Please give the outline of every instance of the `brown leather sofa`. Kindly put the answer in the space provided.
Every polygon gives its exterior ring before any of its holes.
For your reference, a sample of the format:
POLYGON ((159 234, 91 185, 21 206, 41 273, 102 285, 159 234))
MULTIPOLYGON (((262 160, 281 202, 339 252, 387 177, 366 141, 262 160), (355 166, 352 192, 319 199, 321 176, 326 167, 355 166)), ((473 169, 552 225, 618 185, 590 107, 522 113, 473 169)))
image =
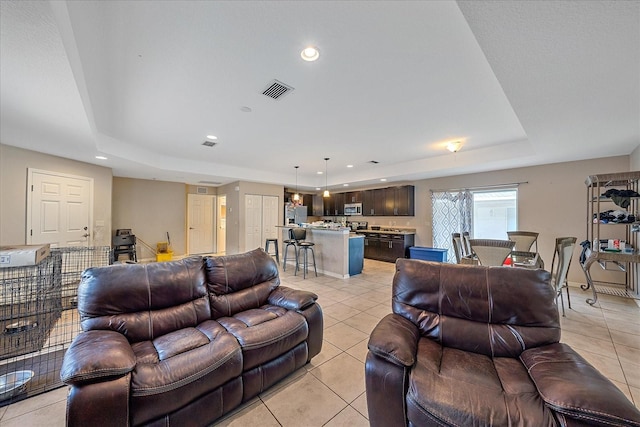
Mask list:
POLYGON ((65 355, 60 377, 69 387, 67 406, 67 425, 96 427, 104 425, 125 426, 204 426, 261 392, 305 364, 322 350, 323 316, 315 294, 280 286, 277 265, 261 248, 243 254, 217 257, 191 257, 181 261, 147 264, 124 264, 86 270, 79 285, 78 304, 83 332, 75 339, 65 355))
POLYGON ((559 343, 561 333, 554 291, 549 284, 550 274, 544 270, 445 264, 399 258, 393 282, 392 313, 381 320, 370 336, 366 366, 366 386, 369 420, 372 426, 582 426, 589 425, 612 426, 640 426, 640 412, 614 385, 567 345, 559 343))

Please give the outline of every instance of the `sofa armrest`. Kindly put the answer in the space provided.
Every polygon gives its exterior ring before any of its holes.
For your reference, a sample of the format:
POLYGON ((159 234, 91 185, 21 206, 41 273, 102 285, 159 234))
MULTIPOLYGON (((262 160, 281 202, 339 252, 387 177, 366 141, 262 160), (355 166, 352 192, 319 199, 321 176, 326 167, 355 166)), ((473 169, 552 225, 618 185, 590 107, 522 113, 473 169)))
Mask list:
POLYGON ((599 425, 613 425, 640 426, 640 412, 617 387, 570 347, 566 344, 556 343, 550 345, 526 350, 521 354, 520 359, 527 369, 542 398, 550 408, 568 417, 599 425))
POLYGON ((271 292, 268 298, 268 303, 274 305, 290 310, 297 310, 295 311, 303 310, 317 301, 318 296, 311 292, 293 289, 283 286, 279 286, 271 292))
POLYGON ((61 380, 66 384, 73 385, 89 382, 98 381, 112 377, 119 377, 132 371, 136 363, 136 359, 132 349, 125 336, 115 331, 97 330, 85 331, 77 336, 65 354, 60 373, 61 380))
POLYGON ((384 317, 372 331, 368 344, 368 349, 377 356, 382 358, 396 365, 403 367, 412 367, 415 363, 418 341, 420 334, 418 327, 411 321, 397 314, 391 313, 384 317))

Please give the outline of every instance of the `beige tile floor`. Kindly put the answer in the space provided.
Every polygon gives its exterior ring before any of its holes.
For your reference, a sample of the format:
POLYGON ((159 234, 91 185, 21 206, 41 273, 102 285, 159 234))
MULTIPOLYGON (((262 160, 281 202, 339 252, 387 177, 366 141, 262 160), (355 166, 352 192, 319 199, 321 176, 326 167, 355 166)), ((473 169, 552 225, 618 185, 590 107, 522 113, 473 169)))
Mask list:
MULTIPOLYGON (((368 426, 364 376, 364 365, 368 335, 379 320, 390 311, 390 292, 394 264, 366 260, 363 274, 344 280, 321 275, 303 280, 301 276, 294 276, 292 267, 281 273, 282 285, 313 291, 318 294, 324 313, 324 342, 322 352, 307 365, 219 421, 216 426, 368 426)), ((636 406, 640 406, 640 309, 634 301, 605 295, 600 296, 597 308, 586 304, 585 300, 589 293, 572 287, 572 310, 567 310, 567 317, 562 319, 562 341, 571 345, 618 386, 636 406)), ((4 407, 0 409, 0 425, 8 427, 64 426, 66 389, 62 388, 4 407)))

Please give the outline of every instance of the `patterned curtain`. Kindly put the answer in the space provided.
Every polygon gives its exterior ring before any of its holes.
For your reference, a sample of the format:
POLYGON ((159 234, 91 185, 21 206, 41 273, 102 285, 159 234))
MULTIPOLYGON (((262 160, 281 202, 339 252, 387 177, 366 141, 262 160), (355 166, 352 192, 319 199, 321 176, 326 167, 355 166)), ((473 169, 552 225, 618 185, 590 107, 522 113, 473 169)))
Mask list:
POLYGON ((468 232, 471 234, 473 206, 473 197, 471 192, 467 190, 450 192, 437 192, 431 191, 433 240, 434 247, 444 249, 448 249, 448 263, 456 263, 452 241, 452 233, 459 232, 459 233, 468 232))

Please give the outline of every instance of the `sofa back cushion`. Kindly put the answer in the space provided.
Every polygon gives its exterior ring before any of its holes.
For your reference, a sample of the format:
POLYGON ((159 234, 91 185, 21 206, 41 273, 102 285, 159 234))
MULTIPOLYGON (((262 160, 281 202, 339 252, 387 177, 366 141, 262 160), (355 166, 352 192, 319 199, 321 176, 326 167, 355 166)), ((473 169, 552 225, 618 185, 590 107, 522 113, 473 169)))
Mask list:
POLYGON ((550 285, 550 273, 546 271, 512 267, 490 267, 470 265, 438 263, 407 259, 397 259, 393 286, 393 311, 414 322, 420 330, 421 334, 446 346, 497 357, 517 357, 527 348, 558 342, 560 337, 560 326, 554 291, 550 285))
POLYGON ((246 310, 260 307, 266 303, 269 295, 280 283, 277 266, 271 257, 263 250, 259 248, 245 253, 233 255, 206 258, 206 277, 210 298, 211 314, 214 319, 225 316, 232 316, 236 313, 246 310))
POLYGON ((83 330, 101 329, 118 331, 127 337, 130 342, 149 340, 186 327, 193 327, 210 318, 210 308, 205 282, 204 263, 202 257, 192 257, 179 261, 144 264, 119 264, 106 267, 89 268, 83 272, 78 291, 78 306, 83 330))

